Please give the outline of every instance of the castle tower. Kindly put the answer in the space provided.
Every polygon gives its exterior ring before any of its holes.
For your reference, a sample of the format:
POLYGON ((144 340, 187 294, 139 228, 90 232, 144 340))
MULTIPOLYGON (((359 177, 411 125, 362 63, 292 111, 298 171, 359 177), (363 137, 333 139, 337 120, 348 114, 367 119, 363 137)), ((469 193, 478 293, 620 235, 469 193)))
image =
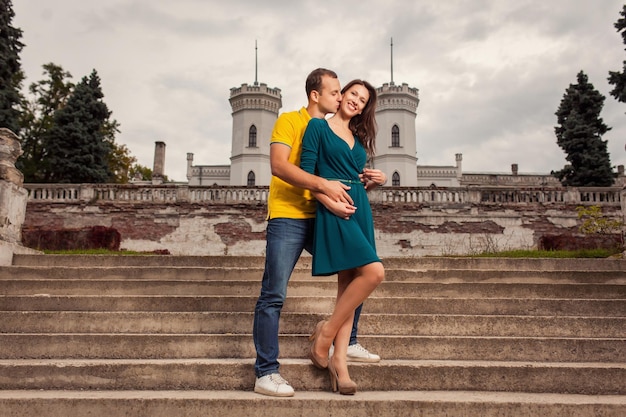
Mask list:
POLYGON ((405 82, 400 87, 392 83, 384 83, 382 87, 377 88, 377 94, 378 102, 376 114, 376 119, 378 126, 378 132, 376 140, 376 154, 373 160, 373 167, 381 170, 386 174, 388 179, 387 186, 394 186, 413 187, 417 186, 416 128, 415 124, 418 104, 419 104, 418 89, 409 87, 405 82))
POLYGON ((262 82, 259 86, 255 81, 254 85, 243 84, 238 88, 232 88, 229 100, 232 108, 232 117, 233 121, 230 175, 230 185, 234 186, 245 185, 250 185, 262 186, 269 185, 271 177, 269 158, 269 142, 274 124, 278 116, 279 110, 282 105, 281 90, 277 88, 269 88, 262 82))
POLYGON ((393 38, 391 38, 390 48, 391 76, 391 83, 384 83, 382 87, 376 88, 378 101, 376 116, 378 130, 376 141, 376 154, 373 160, 373 167, 381 170, 386 174, 388 179, 387 186, 395 186, 414 187, 418 185, 417 174, 416 139, 416 133, 415 122, 419 101, 417 88, 411 88, 405 82, 400 86, 395 85, 393 79, 393 38))

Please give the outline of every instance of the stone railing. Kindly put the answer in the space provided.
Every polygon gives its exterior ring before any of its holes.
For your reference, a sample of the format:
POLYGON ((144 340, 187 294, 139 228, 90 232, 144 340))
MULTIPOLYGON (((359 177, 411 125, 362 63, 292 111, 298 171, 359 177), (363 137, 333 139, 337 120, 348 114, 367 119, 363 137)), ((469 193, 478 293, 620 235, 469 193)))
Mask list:
POLYGON ((139 202, 172 203, 184 202, 199 203, 205 202, 220 203, 263 203, 267 201, 268 187, 251 187, 207 186, 189 186, 185 184, 146 185, 142 184, 24 184, 29 194, 28 202, 57 202, 61 203, 104 202, 139 202))
MULTIPOLYGON (((205 202, 231 204, 237 203, 246 204, 266 203, 269 191, 268 187, 192 186, 185 184, 146 185, 142 184, 23 184, 28 191, 28 202, 40 202, 79 203, 100 201, 107 202, 201 203, 205 202)), ((441 205, 476 204, 485 205, 497 204, 520 205, 531 203, 549 204, 621 206, 622 198, 622 187, 594 187, 578 188, 548 187, 454 187, 442 188, 420 187, 384 187, 371 191, 370 200, 374 203, 415 203, 441 205)))
POLYGON ((379 201, 384 203, 397 202, 437 204, 462 204, 466 203, 473 204, 525 204, 529 203, 556 204, 594 205, 605 206, 621 206, 622 187, 574 188, 550 187, 533 188, 521 187, 457 187, 441 188, 419 187, 417 188, 385 188, 378 190, 379 201))

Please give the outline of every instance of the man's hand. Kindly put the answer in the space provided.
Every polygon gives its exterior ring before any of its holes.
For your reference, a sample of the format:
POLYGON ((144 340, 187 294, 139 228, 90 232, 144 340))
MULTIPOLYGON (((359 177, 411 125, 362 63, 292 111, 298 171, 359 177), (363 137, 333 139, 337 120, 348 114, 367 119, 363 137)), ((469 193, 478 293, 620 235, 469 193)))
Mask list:
POLYGON ((339 181, 334 181, 324 180, 323 184, 320 191, 327 196, 333 201, 343 203, 350 206, 354 204, 352 199, 347 192, 351 187, 348 186, 339 181))

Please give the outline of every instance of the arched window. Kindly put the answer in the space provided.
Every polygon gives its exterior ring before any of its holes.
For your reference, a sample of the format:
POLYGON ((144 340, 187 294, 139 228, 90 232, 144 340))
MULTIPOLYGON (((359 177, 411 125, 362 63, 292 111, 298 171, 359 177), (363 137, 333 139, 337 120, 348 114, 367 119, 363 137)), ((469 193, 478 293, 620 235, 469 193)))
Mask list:
POLYGON ((392 186, 400 186, 400 175, 397 173, 399 172, 394 172, 392 176, 392 186))
POLYGON ((252 148, 258 147, 257 146, 257 129, 255 125, 252 125, 249 130, 249 142, 248 146, 252 148))
POLYGON ((400 147, 400 130, 398 126, 394 124, 391 131, 391 147, 400 147))
POLYGON ((253 171, 250 171, 247 176, 247 186, 251 187, 255 186, 255 175, 253 171))

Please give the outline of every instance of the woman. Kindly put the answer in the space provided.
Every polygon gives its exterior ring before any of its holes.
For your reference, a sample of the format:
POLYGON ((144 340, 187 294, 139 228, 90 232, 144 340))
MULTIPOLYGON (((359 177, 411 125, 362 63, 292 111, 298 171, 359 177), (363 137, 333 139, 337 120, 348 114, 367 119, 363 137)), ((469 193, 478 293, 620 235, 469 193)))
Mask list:
POLYGON ((335 215, 322 204, 318 204, 315 225, 312 273, 317 276, 338 274, 337 300, 331 318, 318 323, 311 337, 310 357, 315 366, 329 369, 332 390, 345 394, 355 394, 357 385, 350 379, 346 356, 353 321, 354 311, 384 279, 384 268, 376 253, 372 215, 366 191, 386 182, 386 175, 379 170, 364 168, 368 158, 374 154, 376 130, 375 114, 376 100, 376 91, 367 81, 353 80, 342 89, 342 100, 338 112, 329 119, 315 119, 310 121, 304 134, 301 167, 306 171, 331 180, 338 180, 350 186, 349 193, 357 209, 351 216, 341 217, 335 215), (328 359, 329 348, 334 342, 334 355, 328 359))

